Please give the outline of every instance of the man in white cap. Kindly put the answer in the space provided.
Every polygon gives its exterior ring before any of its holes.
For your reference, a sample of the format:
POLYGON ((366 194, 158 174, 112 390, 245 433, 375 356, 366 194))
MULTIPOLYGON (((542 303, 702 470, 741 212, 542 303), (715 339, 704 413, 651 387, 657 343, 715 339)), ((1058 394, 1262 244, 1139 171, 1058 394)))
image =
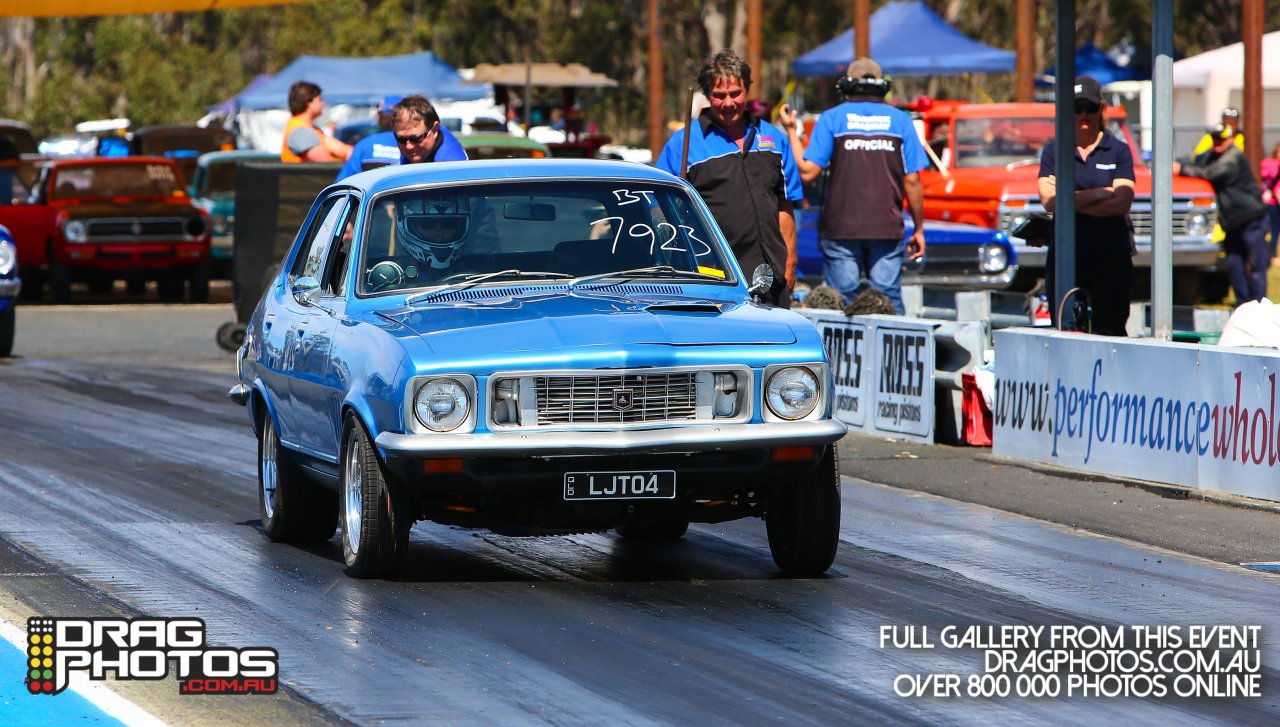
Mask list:
POLYGON ((923 193, 918 171, 927 165, 927 157, 909 115, 883 102, 890 86, 876 61, 860 57, 849 66, 846 76, 839 79, 836 86, 846 101, 822 113, 814 126, 807 150, 800 143, 796 113, 784 105, 779 118, 786 131, 803 181, 813 182, 828 165, 832 169, 818 229, 826 282, 840 292, 846 304, 853 302, 865 272, 871 286, 887 295, 900 315, 904 310, 901 295, 901 270, 905 256, 914 262, 924 256, 923 193), (904 241, 903 203, 905 197, 916 228, 909 241, 904 241))

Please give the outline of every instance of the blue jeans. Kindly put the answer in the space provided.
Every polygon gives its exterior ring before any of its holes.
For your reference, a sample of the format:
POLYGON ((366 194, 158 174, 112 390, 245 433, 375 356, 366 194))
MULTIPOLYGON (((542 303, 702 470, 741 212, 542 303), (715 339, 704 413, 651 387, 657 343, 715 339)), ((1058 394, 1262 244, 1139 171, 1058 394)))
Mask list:
POLYGON ((819 242, 824 261, 824 276, 827 284, 838 291, 847 305, 851 302, 861 284, 861 276, 865 273, 871 286, 885 294, 892 302, 899 315, 903 314, 904 308, 901 296, 901 273, 906 245, 905 239, 875 240, 840 240, 820 238, 819 242))

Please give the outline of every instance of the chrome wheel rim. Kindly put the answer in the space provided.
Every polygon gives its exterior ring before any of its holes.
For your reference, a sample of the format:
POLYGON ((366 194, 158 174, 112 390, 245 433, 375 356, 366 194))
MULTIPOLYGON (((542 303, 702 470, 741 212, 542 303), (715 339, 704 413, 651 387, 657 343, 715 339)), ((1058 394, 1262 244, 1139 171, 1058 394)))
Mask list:
POLYGON ((278 445, 272 419, 269 414, 265 420, 263 429, 262 450, 260 457, 260 479, 263 513, 265 520, 274 518, 276 506, 276 496, 278 484, 278 472, 277 467, 278 445))
POLYGON ((343 480, 343 528, 348 550, 353 554, 358 553, 361 532, 362 514, 362 492, 363 476, 360 464, 359 441, 354 432, 349 438, 345 453, 343 480))

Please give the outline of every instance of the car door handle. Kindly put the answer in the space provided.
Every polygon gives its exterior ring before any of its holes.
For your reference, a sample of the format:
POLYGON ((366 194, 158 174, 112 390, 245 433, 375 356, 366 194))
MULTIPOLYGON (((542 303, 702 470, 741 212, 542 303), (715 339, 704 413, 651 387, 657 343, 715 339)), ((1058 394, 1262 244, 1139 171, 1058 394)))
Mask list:
POLYGON ((295 350, 301 350, 307 327, 307 323, 303 322, 297 326, 295 338, 295 350))
POLYGON ((263 327, 264 332, 269 331, 273 324, 275 319, 275 313, 269 314, 264 318, 263 327))

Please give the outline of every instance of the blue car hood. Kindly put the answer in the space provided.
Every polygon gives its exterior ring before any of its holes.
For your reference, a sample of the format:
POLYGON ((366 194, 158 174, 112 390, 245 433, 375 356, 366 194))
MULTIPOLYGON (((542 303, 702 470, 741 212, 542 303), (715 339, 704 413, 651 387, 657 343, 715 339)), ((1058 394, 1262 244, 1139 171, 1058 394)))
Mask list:
POLYGON ((455 354, 462 351, 551 351, 584 346, 616 346, 626 344, 653 344, 679 346, 742 344, 787 345, 797 341, 788 321, 795 314, 748 303, 665 296, 651 298, 602 294, 556 293, 445 303, 424 303, 379 313, 422 337, 436 352, 455 354))

